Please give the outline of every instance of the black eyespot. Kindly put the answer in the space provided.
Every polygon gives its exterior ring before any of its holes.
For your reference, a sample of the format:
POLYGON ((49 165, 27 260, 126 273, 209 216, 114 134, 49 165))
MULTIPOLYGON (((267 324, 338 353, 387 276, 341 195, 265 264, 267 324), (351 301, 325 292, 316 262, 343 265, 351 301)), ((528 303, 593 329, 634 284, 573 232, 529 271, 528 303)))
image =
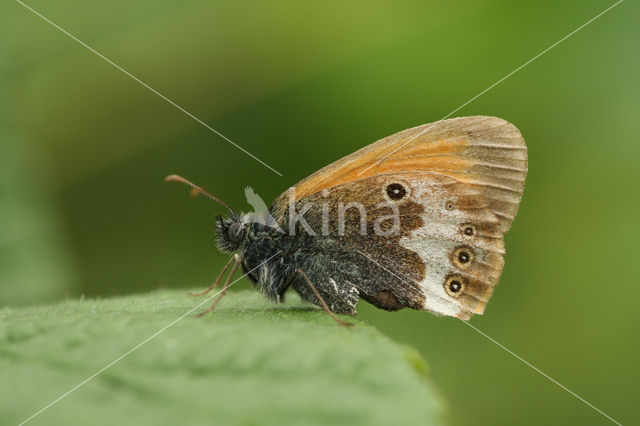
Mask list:
POLYGON ((473 227, 471 226, 465 226, 463 229, 464 234, 467 236, 473 236, 475 233, 475 231, 473 227))
POLYGON ((445 209, 448 210, 452 210, 454 207, 453 203, 451 201, 447 201, 445 205, 445 209))
POLYGON ((470 247, 466 246, 457 247, 451 254, 450 257, 451 263, 456 267, 460 269, 466 269, 470 267, 474 255, 473 251, 470 247))
POLYGON ((444 286, 445 290, 450 296, 455 297, 459 297, 463 292, 465 287, 465 283, 464 279, 458 276, 453 276, 448 278, 445 282, 444 286))
POLYGON ((394 200, 398 200, 404 198, 407 193, 407 192, 403 185, 398 183, 392 183, 387 186, 386 191, 390 199, 394 200))

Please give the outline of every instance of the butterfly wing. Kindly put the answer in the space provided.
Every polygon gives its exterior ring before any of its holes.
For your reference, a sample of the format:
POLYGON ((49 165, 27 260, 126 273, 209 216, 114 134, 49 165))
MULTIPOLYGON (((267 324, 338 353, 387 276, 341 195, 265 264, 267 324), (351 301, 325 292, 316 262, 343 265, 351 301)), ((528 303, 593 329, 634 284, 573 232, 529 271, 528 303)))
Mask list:
POLYGON ((467 117, 438 122, 407 130, 379 141, 322 169, 280 196, 270 209, 282 224, 286 222, 288 202, 295 199, 295 205, 312 204, 307 215, 308 223, 318 225, 322 222, 322 205, 330 204, 332 224, 328 229, 337 257, 344 267, 339 270, 340 279, 355 285, 362 297, 381 308, 394 309, 404 306, 467 319, 477 313, 482 313, 498 281, 503 265, 504 244, 503 236, 513 220, 522 194, 527 167, 526 147, 518 130, 506 121, 491 117, 467 117), (345 225, 340 233, 338 206, 356 202, 366 209, 366 233, 358 226, 363 213, 353 209, 343 213, 345 225), (379 235, 385 226, 398 226, 394 235, 379 235), (399 224, 387 219, 393 211, 390 204, 397 207, 399 224), (389 206, 377 208, 382 202, 389 206))
MULTIPOLYGON (((521 198, 527 171, 527 149, 521 134, 514 125, 498 117, 474 116, 438 121, 402 131, 371 144, 321 169, 295 185, 295 200, 300 199, 329 188, 373 176, 398 172, 421 171, 437 172, 449 175, 462 182, 470 184, 477 188, 500 221, 500 229, 505 233, 514 219, 521 198)), ((277 219, 285 209, 289 199, 289 190, 280 196, 271 206, 277 219)))

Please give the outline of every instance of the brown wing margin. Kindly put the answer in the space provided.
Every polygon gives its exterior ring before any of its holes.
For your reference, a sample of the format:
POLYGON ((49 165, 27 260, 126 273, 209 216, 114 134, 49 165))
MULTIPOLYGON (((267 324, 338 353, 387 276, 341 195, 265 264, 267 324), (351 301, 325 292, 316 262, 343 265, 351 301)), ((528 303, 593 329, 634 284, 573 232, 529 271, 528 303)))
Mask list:
MULTIPOLYGON (((411 171, 425 171, 445 174, 476 187, 500 221, 499 230, 504 233, 508 230, 518 209, 527 172, 527 149, 521 134, 515 126, 501 118, 484 116, 471 116, 438 121, 402 131, 371 144, 325 167, 295 185, 296 200, 339 185, 377 175, 411 171)), ((290 188, 275 200, 271 208, 273 215, 279 222, 288 202, 290 188)))

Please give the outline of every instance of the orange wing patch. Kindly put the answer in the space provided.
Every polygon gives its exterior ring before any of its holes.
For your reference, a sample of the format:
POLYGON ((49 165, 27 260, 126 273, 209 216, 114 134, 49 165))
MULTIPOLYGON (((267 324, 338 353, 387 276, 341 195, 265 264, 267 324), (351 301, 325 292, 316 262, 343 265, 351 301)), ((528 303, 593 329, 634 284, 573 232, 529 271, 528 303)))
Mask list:
MULTIPOLYGON (((527 169, 527 150, 523 139, 516 127, 504 120, 494 117, 474 116, 439 121, 399 132, 361 149, 327 166, 295 185, 295 200, 299 199, 339 185, 373 176, 413 171, 441 173, 452 177, 461 182, 474 185, 486 200, 491 210, 500 219, 500 229, 503 233, 508 229, 517 211, 524 185, 527 169)), ((274 217, 280 218, 288 202, 291 189, 276 199, 271 209, 274 217)))

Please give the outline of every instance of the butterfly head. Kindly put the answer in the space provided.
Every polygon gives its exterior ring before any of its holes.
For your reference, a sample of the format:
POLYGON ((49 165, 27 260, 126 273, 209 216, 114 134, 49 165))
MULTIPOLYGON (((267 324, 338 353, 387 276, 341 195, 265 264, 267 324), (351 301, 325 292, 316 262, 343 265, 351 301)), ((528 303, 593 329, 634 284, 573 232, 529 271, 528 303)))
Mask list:
POLYGON ((222 252, 229 253, 233 252, 239 249, 245 235, 247 225, 243 220, 242 216, 235 213, 233 213, 229 218, 225 218, 218 216, 216 220, 216 227, 217 243, 218 247, 222 252))

